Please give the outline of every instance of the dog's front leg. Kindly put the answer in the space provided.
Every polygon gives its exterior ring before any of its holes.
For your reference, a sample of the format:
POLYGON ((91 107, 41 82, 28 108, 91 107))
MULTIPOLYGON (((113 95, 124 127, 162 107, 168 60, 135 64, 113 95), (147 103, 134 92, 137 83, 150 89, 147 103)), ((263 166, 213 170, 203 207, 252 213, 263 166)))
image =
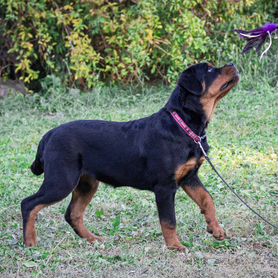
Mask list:
POLYGON ((220 240, 224 240, 225 238, 225 233, 223 229, 219 224, 216 215, 216 211, 213 200, 210 194, 209 193, 205 188, 202 183, 199 179, 197 175, 193 177, 185 183, 182 187, 184 190, 200 208, 202 214, 204 214, 207 225, 207 231, 212 234, 216 239, 220 240))
POLYGON ((159 218, 162 231, 165 240, 166 246, 170 249, 181 251, 185 250, 185 248, 180 242, 176 230, 175 204, 175 197, 176 189, 170 189, 166 186, 160 186, 155 189, 156 202, 158 210, 159 218))

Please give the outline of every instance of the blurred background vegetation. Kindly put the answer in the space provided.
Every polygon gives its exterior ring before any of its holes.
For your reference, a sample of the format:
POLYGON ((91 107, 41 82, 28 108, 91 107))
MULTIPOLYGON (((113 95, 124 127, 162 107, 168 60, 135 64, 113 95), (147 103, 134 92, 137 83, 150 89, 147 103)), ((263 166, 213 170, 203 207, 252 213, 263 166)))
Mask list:
POLYGON ((0 79, 21 79, 30 89, 41 90, 41 81, 48 76, 55 75, 66 87, 75 87, 83 90, 109 83, 134 84, 160 80, 170 83, 176 80, 178 74, 187 66, 197 61, 206 60, 213 63, 230 61, 240 52, 244 43, 240 41, 233 30, 237 28, 246 29, 251 29, 273 20, 277 14, 278 5, 276 0, 232 0, 228 1, 216 0, 166 0, 90 0, 86 1, 10 0, 0 0, 0 79))

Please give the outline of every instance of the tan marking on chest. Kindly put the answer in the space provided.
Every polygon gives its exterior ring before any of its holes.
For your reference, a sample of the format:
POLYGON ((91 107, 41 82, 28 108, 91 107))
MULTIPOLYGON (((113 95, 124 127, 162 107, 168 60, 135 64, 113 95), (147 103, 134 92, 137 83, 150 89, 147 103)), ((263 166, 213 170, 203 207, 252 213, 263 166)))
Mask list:
POLYGON ((198 164, 200 167, 204 162, 206 160, 204 156, 203 156, 199 159, 198 164))
POLYGON ((175 172, 175 178, 177 183, 180 183, 185 176, 191 171, 196 168, 197 164, 197 162, 196 158, 192 158, 185 163, 179 166, 175 172))
POLYGON ((196 168, 201 166, 205 160, 205 158, 203 155, 197 162, 196 158, 192 158, 184 164, 180 165, 177 169, 175 173, 175 178, 177 183, 179 184, 186 175, 191 171, 196 168))

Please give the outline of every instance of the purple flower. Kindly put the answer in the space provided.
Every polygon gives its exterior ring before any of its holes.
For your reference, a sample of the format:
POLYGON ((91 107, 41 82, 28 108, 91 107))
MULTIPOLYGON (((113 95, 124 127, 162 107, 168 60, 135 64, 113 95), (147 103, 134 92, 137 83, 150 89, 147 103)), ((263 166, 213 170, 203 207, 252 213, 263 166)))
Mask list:
MULTIPOLYGON (((247 43, 242 52, 244 54, 255 48, 257 52, 258 53, 262 46, 265 42, 268 36, 269 38, 270 36, 270 44, 267 50, 270 48, 271 44, 271 33, 275 32, 278 28, 278 24, 272 23, 268 23, 263 26, 263 27, 256 29, 248 31, 240 30, 233 30, 236 32, 240 35, 240 38, 244 39, 248 42, 247 43)), ((265 52, 261 55, 262 58, 262 56, 265 52)))

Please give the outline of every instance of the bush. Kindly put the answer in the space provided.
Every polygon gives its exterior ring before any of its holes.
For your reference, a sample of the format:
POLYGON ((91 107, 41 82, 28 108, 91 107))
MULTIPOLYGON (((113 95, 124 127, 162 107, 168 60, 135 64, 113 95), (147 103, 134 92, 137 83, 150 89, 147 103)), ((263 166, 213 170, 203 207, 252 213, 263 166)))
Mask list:
POLYGON ((209 1, 197 0, 180 0, 172 1, 140 0, 113 1, 105 0, 77 1, 17 0, 0 0, 0 76, 8 78, 19 78, 27 84, 51 74, 60 76, 69 86, 73 85, 82 88, 91 88, 103 82, 118 81, 123 83, 140 82, 147 80, 161 79, 168 82, 175 80, 178 73, 191 63, 202 60, 215 61, 222 57, 226 59, 232 59, 235 52, 242 48, 242 44, 231 30, 238 28, 250 29, 271 20, 271 16, 275 10, 276 1, 252 0, 239 1, 233 0, 228 1, 214 0, 209 1))

